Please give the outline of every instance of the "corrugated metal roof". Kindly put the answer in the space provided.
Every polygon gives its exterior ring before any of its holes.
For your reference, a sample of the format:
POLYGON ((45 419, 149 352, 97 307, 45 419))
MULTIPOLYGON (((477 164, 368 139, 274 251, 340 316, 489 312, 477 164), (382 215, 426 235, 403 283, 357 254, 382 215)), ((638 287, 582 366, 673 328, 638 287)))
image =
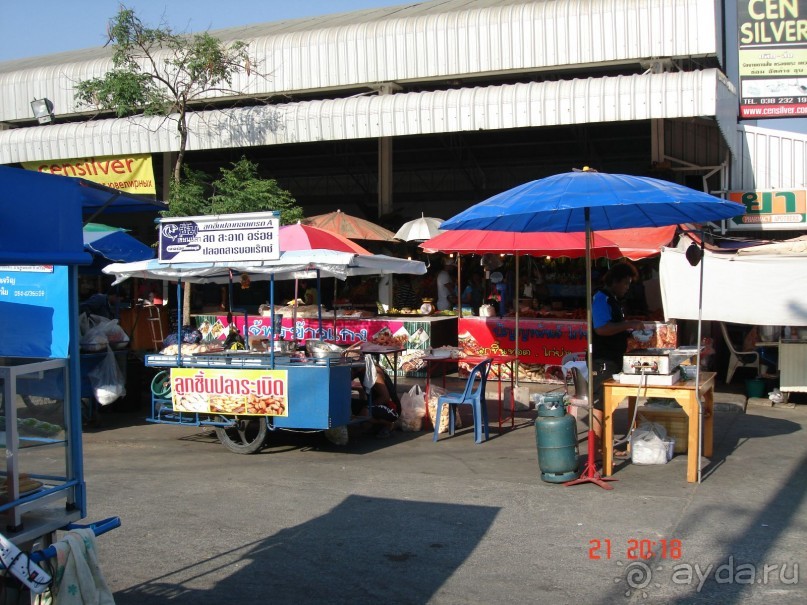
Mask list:
MULTIPOLYGON (((188 150, 226 148, 465 131, 535 127, 568 124, 708 116, 715 116, 719 106, 732 98, 736 107, 737 99, 717 69, 700 71, 583 79, 386 95, 362 95, 344 99, 314 101, 196 113, 191 116, 188 150)), ((175 123, 159 118, 113 119, 0 131, 0 163, 76 158, 93 156, 176 151, 178 147, 175 123)))
POLYGON ((736 145, 739 151, 733 158, 731 176, 731 189, 736 190, 761 190, 807 188, 807 134, 797 133, 767 128, 747 126, 738 126, 736 130, 736 145))
MULTIPOLYGON (((431 2, 220 30, 213 33, 226 40, 249 40, 263 77, 237 75, 232 88, 252 97, 292 92, 363 87, 380 82, 405 82, 520 72, 603 63, 622 63, 662 57, 716 56, 718 48, 714 0, 540 0, 442 0, 431 2)), ((111 66, 109 48, 0 63, 0 121, 31 119, 30 99, 46 97, 53 101, 57 116, 75 113, 74 83, 104 74, 111 66)))

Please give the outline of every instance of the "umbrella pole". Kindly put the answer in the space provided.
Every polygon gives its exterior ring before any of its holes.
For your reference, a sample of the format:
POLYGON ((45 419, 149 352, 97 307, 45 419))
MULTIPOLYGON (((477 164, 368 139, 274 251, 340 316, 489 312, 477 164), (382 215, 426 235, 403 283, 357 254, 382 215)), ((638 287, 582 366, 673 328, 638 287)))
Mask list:
POLYGON ((702 332, 702 305, 705 255, 704 252, 704 234, 702 230, 700 233, 701 245, 699 298, 696 351, 696 371, 695 394, 698 405, 698 425, 697 460, 697 483, 701 483, 702 478, 701 459, 702 454, 703 408, 699 390, 700 385, 701 346, 702 332))
MULTIPOLYGON (((515 319, 515 351, 514 349, 515 361, 511 371, 515 373, 514 380, 515 386, 519 386, 518 379, 519 349, 519 333, 520 321, 519 323, 520 303, 519 295, 520 289, 520 279, 519 256, 518 251, 514 251, 515 259, 515 292, 514 297, 515 319)), ((514 402, 515 393, 512 393, 513 399, 514 402)), ((510 413, 514 415, 514 408, 510 413)))
POLYGON ((317 295, 318 317, 318 337, 320 340, 324 340, 322 325, 322 306, 321 285, 320 270, 316 268, 316 285, 317 295))
POLYGON ((593 483, 607 490, 612 490, 613 486, 607 484, 606 481, 617 481, 610 477, 602 477, 596 468, 595 456, 596 436, 594 429, 594 407, 593 386, 594 382, 593 361, 592 288, 591 265, 591 241, 590 210, 587 206, 584 210, 585 217, 586 269, 587 332, 587 366, 588 370, 587 393, 589 407, 588 414, 589 427, 587 441, 588 456, 586 466, 578 479, 566 482, 564 486, 569 486, 584 483, 593 483))

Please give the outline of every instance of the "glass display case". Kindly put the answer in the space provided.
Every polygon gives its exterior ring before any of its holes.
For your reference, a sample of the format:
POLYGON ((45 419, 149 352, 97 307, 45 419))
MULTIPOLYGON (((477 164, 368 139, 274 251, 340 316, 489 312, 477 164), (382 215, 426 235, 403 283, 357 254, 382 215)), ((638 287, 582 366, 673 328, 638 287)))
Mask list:
POLYGON ((0 437, 6 462, 0 486, 0 513, 4 515, 4 531, 18 540, 43 535, 81 517, 76 491, 81 488, 71 440, 80 434, 80 427, 71 427, 69 376, 67 359, 38 359, 6 357, 0 360, 0 389, 2 393, 2 406, 0 410, 0 437))

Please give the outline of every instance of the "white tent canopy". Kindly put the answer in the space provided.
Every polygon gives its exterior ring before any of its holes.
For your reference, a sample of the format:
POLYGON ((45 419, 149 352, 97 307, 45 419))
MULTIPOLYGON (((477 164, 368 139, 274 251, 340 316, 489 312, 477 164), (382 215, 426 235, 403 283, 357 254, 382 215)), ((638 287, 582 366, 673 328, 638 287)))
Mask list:
POLYGON ((272 274, 277 279, 295 279, 314 278, 318 269, 321 277, 335 277, 343 280, 350 276, 363 275, 409 274, 420 275, 427 273, 424 262, 400 259, 383 255, 363 255, 327 250, 284 251, 278 260, 249 263, 160 263, 155 259, 140 262, 110 264, 102 270, 106 273, 116 276, 115 284, 132 277, 163 280, 180 280, 191 283, 227 283, 230 278, 230 270, 248 274, 254 279, 269 278, 272 274))
MULTIPOLYGON (((774 325, 807 326, 807 255, 754 255, 722 254, 705 251, 703 287, 703 319, 753 325, 774 325)), ((682 235, 678 248, 664 248, 661 255, 660 268, 660 281, 665 318, 697 320, 700 267, 692 267, 685 257, 685 249, 691 241, 682 235)))

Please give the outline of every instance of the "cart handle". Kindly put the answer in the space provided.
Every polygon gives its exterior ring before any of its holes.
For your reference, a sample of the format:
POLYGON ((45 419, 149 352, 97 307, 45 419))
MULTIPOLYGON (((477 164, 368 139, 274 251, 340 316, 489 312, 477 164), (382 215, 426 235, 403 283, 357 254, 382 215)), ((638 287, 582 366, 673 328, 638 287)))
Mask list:
MULTIPOLYGON (((68 530, 86 528, 92 529, 95 536, 99 536, 105 533, 121 526, 121 521, 119 517, 112 517, 86 525, 70 523, 61 529, 68 530)), ((54 546, 50 546, 44 549, 32 552, 29 558, 32 561, 38 563, 44 560, 56 557, 57 553, 54 546)))

